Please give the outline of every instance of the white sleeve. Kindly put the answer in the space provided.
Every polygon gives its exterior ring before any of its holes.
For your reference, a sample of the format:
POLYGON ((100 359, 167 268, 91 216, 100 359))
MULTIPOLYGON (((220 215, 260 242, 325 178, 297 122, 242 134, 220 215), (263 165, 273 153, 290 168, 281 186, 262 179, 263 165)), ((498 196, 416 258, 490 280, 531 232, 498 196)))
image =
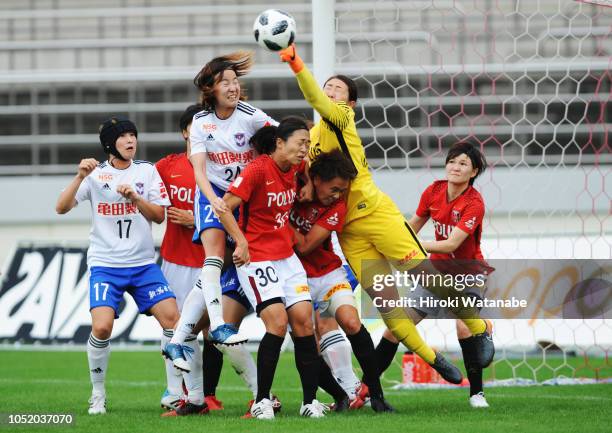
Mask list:
POLYGON ((170 203, 167 191, 165 185, 160 176, 156 168, 153 165, 151 176, 151 186, 149 189, 148 194, 146 198, 150 203, 159 205, 164 206, 170 206, 170 203))
POLYGON ((197 119, 193 119, 191 124, 190 131, 190 140, 191 152, 190 156, 195 154, 202 153, 206 153, 206 147, 205 142, 206 136, 202 127, 202 123, 197 119))
POLYGON ((253 124, 254 130, 258 130, 263 127, 267 125, 278 126, 279 122, 278 122, 266 114, 266 113, 259 109, 256 109, 252 117, 253 124))
MULTIPOLYGON (((87 200, 91 200, 91 191, 89 181, 89 177, 88 175, 81 183, 75 195, 75 199, 77 202, 77 204, 87 200)), ((89 176, 93 175, 93 171, 91 175, 89 176)))

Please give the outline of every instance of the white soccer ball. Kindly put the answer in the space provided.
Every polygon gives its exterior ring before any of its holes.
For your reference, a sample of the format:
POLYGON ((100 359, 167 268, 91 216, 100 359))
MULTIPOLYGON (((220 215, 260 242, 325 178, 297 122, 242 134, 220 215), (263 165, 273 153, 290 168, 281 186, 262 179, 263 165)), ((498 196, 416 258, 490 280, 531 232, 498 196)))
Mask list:
POLYGON ((273 51, 278 51, 287 47, 292 44, 295 38, 296 30, 296 26, 294 18, 288 13, 275 9, 268 9, 260 14, 256 19, 253 28, 254 36, 257 43, 264 48, 273 51))

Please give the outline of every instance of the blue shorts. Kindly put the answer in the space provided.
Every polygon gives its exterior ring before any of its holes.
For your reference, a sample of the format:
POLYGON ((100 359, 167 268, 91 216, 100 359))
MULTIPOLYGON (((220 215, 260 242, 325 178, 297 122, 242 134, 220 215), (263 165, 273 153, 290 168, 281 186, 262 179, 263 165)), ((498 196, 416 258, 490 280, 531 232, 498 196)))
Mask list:
POLYGON ((250 303, 243 291, 237 275, 236 267, 232 265, 224 271, 221 277, 222 293, 223 295, 235 300, 245 307, 245 309, 249 312, 253 311, 250 303))
MULTIPOLYGON (((225 231, 225 228, 213 211, 213 208, 206 196, 201 192, 199 188, 196 188, 196 196, 194 202, 194 218, 195 228, 192 240, 192 243, 201 244, 200 234, 204 231, 211 228, 216 228, 225 231)), ((225 195, 226 191, 225 191, 211 183, 212 188, 216 195, 221 198, 225 195)), ((239 210, 237 207, 234 211, 234 216, 238 222, 239 214, 239 210)))
POLYGON ((103 306, 112 307, 115 311, 115 318, 117 318, 120 304, 126 291, 132 296, 140 312, 149 315, 149 310, 156 304, 165 299, 175 297, 158 265, 153 264, 134 267, 120 268, 93 266, 90 270, 90 309, 103 306))

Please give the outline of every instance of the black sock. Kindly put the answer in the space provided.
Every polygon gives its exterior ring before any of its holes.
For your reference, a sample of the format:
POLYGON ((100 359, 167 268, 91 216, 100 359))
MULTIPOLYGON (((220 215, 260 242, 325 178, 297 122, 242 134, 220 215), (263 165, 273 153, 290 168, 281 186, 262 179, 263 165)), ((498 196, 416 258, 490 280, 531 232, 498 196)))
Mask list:
POLYGON ((262 339, 259 346, 257 358, 257 380, 258 390, 256 402, 258 402, 265 398, 270 398, 270 392, 279 358, 281 348, 284 338, 267 332, 262 339))
POLYGON ((314 335, 300 337, 294 337, 295 361, 302 385, 303 393, 303 404, 310 404, 316 397, 316 392, 318 385, 320 366, 320 357, 318 353, 317 344, 314 335))
POLYGON ((216 388, 218 384, 223 364, 223 354, 208 340, 204 338, 204 344, 202 352, 203 360, 203 376, 204 396, 211 396, 216 394, 216 388))
POLYGON ((362 325, 358 333, 351 335, 346 334, 354 353, 363 371, 363 380, 369 388, 371 396, 382 398, 383 394, 382 388, 380 382, 380 371, 377 360, 377 355, 370 335, 366 328, 362 325))
POLYGON ((465 339, 459 339, 459 342, 462 349, 463 358, 470 386, 470 397, 483 391, 483 371, 476 361, 476 350, 473 343, 475 338, 470 337, 465 339))
POLYGON ((375 350, 376 352, 378 365, 380 374, 382 375, 390 365, 394 359, 399 345, 399 343, 395 343, 383 337, 382 337, 375 350))
POLYGON ((338 402, 348 396, 342 387, 338 383, 334 377, 329 367, 322 357, 319 356, 320 363, 319 370, 319 380, 318 385, 325 391, 333 397, 336 402, 338 402))

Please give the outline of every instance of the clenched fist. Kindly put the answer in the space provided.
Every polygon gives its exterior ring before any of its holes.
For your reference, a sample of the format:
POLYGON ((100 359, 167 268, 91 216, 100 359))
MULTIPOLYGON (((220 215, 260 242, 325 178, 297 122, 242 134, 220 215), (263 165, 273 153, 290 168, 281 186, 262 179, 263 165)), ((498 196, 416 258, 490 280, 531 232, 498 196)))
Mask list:
POLYGON ((82 159, 80 163, 79 163, 77 175, 82 179, 83 179, 89 175, 99 164, 99 163, 96 159, 92 158, 88 158, 86 159, 82 159))

